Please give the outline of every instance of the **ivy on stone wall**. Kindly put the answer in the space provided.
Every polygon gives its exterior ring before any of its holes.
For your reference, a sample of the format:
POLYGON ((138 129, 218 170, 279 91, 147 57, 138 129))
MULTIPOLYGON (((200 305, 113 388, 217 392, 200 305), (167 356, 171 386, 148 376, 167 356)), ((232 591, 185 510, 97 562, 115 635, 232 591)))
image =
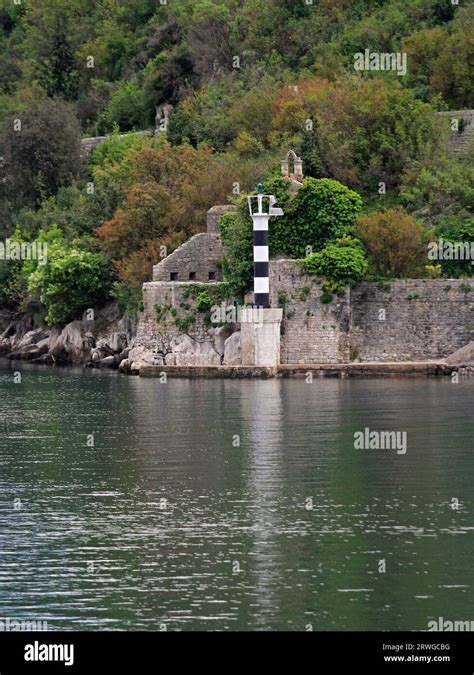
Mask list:
MULTIPOLYGON (((362 209, 362 200, 359 194, 334 180, 306 178, 301 188, 281 177, 270 177, 264 184, 264 194, 275 194, 278 204, 284 211, 284 216, 270 220, 269 233, 270 256, 282 254, 289 258, 302 258, 310 252, 322 251, 327 243, 350 233, 362 209)), ((221 262, 224 276, 233 294, 239 297, 251 286, 253 275, 253 228, 246 198, 242 198, 237 211, 226 213, 220 219, 220 229, 222 241, 228 252, 221 262)))

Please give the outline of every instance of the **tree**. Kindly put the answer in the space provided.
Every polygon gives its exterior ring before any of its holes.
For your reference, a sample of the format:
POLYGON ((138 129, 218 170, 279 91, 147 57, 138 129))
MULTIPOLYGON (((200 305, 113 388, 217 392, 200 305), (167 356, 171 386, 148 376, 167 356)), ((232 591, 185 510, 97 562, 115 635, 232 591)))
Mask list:
POLYGON ((365 246, 370 265, 371 274, 387 277, 415 278, 421 275, 427 252, 426 246, 427 232, 421 223, 417 222, 414 217, 400 208, 377 212, 358 217, 356 232, 365 246))
POLYGON ((142 91, 136 80, 124 81, 121 85, 112 95, 110 101, 100 117, 98 126, 100 132, 108 132, 112 130, 116 124, 121 131, 141 130, 146 125, 147 119, 147 114, 144 104, 142 91))
POLYGON ((40 100, 30 102, 26 110, 18 115, 9 115, 3 125, 0 135, 0 145, 3 151, 6 182, 0 186, 2 199, 9 201, 16 209, 25 206, 35 206, 40 199, 54 195, 61 186, 68 185, 78 175, 80 168, 80 131, 79 126, 70 106, 60 101, 40 100))
POLYGON ((444 27, 436 26, 434 28, 421 30, 411 35, 405 40, 403 49, 407 54, 407 58, 409 65, 407 76, 409 86, 414 89, 415 93, 424 100, 428 100, 433 95, 432 82, 432 76, 435 63, 449 35, 448 31, 444 27))
POLYGON ((168 190, 163 186, 153 181, 134 185, 129 189, 125 203, 115 213, 112 219, 102 224, 97 231, 99 242, 103 251, 114 260, 118 260, 129 255, 141 247, 144 240, 162 237, 168 233, 169 229, 166 222, 166 216, 170 209, 171 203, 171 197, 168 190))
POLYGON ((230 14, 228 8, 221 4, 217 5, 207 0, 200 0, 194 8, 192 19, 188 33, 188 38, 197 72, 205 81, 211 79, 221 72, 232 69, 232 59, 236 51, 231 45, 230 22, 230 14))
POLYGON ((25 16, 26 33, 25 50, 32 60, 34 73, 49 97, 61 96, 68 100, 74 99, 77 94, 79 76, 75 59, 75 49, 80 42, 83 23, 79 21, 81 6, 78 0, 39 0, 27 4, 25 16))
POLYGON ((186 240, 184 233, 179 232, 159 238, 155 238, 143 241, 141 247, 135 250, 127 256, 115 261, 114 262, 114 267, 117 271, 121 284, 122 288, 141 291, 143 283, 149 281, 152 277, 153 266, 163 259, 164 253, 169 254, 186 240))
POLYGON ((418 213, 421 218, 432 223, 436 223, 448 216, 462 216, 466 217, 474 213, 474 142, 466 153, 454 154, 446 151, 428 154, 418 161, 412 163, 403 176, 400 194, 402 204, 409 210, 418 213))
POLYGON ((162 52, 155 58, 149 61, 144 71, 143 96, 149 122, 154 120, 156 107, 164 103, 176 104, 191 92, 193 85, 197 85, 197 76, 194 70, 194 66, 188 45, 181 44, 173 47, 170 51, 162 52))
POLYGON ((325 178, 323 179, 305 178, 303 186, 298 191, 295 197, 286 208, 284 217, 275 219, 270 232, 270 245, 273 253, 283 253, 296 258, 300 258, 306 255, 308 245, 314 251, 322 250, 326 243, 350 232, 362 208, 362 199, 358 194, 335 180, 325 178))
POLYGON ((49 325, 66 322, 79 317, 82 311, 89 307, 101 306, 106 300, 111 287, 111 277, 109 263, 104 255, 68 245, 60 237, 48 245, 48 258, 46 264, 37 266, 35 270, 28 275, 28 290, 33 296, 37 296, 47 311, 46 320, 49 325))
POLYGON ((448 105, 455 109, 467 108, 473 104, 474 98, 474 80, 473 76, 474 58, 474 36, 472 32, 464 31, 459 31, 452 34, 444 43, 442 50, 434 64, 431 79, 431 84, 435 92, 441 93, 448 105))
POLYGON ((266 78, 259 83, 258 89, 252 89, 241 97, 234 105, 230 116, 231 126, 239 130, 239 134, 247 133, 258 141, 263 146, 268 146, 269 135, 272 129, 272 106, 275 96, 273 83, 270 78, 266 78))
POLYGON ((325 290, 337 291, 362 279, 367 272, 368 264, 364 251, 358 239, 347 236, 338 239, 325 245, 320 251, 312 254, 303 259, 298 261, 305 272, 326 277, 325 290))

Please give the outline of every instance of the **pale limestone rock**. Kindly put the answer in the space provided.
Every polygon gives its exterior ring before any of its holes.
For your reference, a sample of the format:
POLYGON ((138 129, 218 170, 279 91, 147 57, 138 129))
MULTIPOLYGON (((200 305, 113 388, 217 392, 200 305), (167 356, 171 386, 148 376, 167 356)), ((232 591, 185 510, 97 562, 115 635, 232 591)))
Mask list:
POLYGON ((474 364, 474 340, 467 344, 467 345, 456 351, 446 358, 446 362, 450 365, 461 365, 474 364))
POLYGON ((130 361, 130 372, 138 372, 143 366, 150 365, 163 365, 163 356, 154 353, 142 346, 138 346, 131 349, 129 353, 128 358, 121 362, 121 370, 127 369, 128 364, 122 365, 125 361, 130 361))
POLYGON ((216 366, 221 365, 222 356, 214 349, 213 345, 209 342, 204 342, 202 343, 198 343, 199 349, 197 356, 197 361, 196 365, 203 366, 216 366))
POLYGON ((90 360, 91 352, 95 342, 94 338, 90 331, 92 322, 88 321, 74 321, 66 325, 50 350, 51 353, 57 360, 74 363, 83 363, 90 360))
POLYGON ((99 367, 111 367, 115 365, 116 365, 115 357, 112 355, 110 355, 106 357, 101 359, 98 363, 99 367))
POLYGON ((16 346, 16 349, 20 351, 29 345, 36 344, 40 341, 48 337, 48 333, 44 329, 41 328, 29 331, 21 338, 21 339, 16 346))
POLYGON ((217 353, 213 346, 210 342, 198 342, 185 333, 174 338, 171 342, 172 353, 175 358, 175 366, 212 366, 221 364, 221 355, 217 353))
POLYGON ((167 353, 164 358, 165 364, 171 366, 175 366, 176 364, 176 359, 174 354, 172 353, 167 353))
POLYGON ((241 351, 241 332, 235 332, 225 341, 224 350, 224 357, 223 361, 224 365, 230 365, 230 366, 242 364, 241 351))
POLYGON ((182 334, 175 337, 171 342, 171 346, 172 352, 175 358, 175 365, 180 366, 189 366, 196 365, 198 347, 198 343, 186 334, 182 334))

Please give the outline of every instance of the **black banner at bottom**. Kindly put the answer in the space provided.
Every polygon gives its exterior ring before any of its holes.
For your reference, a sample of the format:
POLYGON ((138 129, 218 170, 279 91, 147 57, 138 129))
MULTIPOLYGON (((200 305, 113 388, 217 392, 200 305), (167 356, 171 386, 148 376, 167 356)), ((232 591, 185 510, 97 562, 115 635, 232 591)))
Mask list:
POLYGON ((281 670, 290 666, 291 670, 310 666, 316 673, 344 669, 348 672, 377 673, 453 673, 457 675, 472 675, 474 671, 474 644, 473 633, 439 633, 311 632, 304 633, 252 632, 207 633, 189 632, 99 632, 0 632, 0 675, 12 675, 42 673, 100 673, 123 672, 133 668, 136 673, 155 673, 162 669, 186 668, 187 672, 206 670, 220 670, 264 666, 266 671, 273 665, 281 670))

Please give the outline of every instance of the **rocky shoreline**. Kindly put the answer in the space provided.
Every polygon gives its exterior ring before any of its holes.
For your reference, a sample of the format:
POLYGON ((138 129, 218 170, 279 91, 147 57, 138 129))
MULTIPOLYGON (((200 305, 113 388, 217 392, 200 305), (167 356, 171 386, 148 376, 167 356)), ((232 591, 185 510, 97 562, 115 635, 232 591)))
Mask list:
POLYGON ((120 368, 121 364, 128 358, 136 332, 136 322, 127 316, 121 317, 117 305, 112 303, 97 311, 94 320, 83 319, 73 321, 62 327, 50 327, 43 325, 37 325, 33 317, 27 314, 2 317, 1 326, 4 330, 0 335, 0 356, 13 360, 27 361, 38 364, 59 365, 78 365, 103 368, 120 368))
POLYGON ((0 357, 37 364, 56 365, 78 365, 86 367, 116 369, 123 373, 156 376, 165 371, 171 376, 186 377, 301 377, 311 370, 317 376, 331 376, 342 377, 396 375, 447 375, 474 376, 474 341, 448 356, 437 360, 386 362, 356 360, 345 364, 322 364, 306 363, 281 365, 276 370, 241 367, 240 332, 234 332, 229 337, 225 327, 213 329, 212 342, 198 342, 185 333, 170 336, 167 344, 157 344, 152 351, 143 345, 138 334, 139 319, 120 315, 117 303, 111 303, 96 312, 94 320, 83 319, 73 321, 62 327, 51 327, 37 324, 32 316, 25 314, 10 316, 0 314, 0 357))
POLYGON ((144 346, 137 335, 139 318, 132 319, 127 316, 121 316, 116 303, 111 303, 96 312, 94 320, 89 320, 84 316, 61 327, 49 327, 43 324, 38 325, 31 315, 21 314, 8 317, 0 314, 0 356, 9 360, 27 361, 34 364, 84 366, 84 367, 117 369, 122 373, 139 374, 142 368, 161 365, 190 367, 197 366, 237 365, 241 363, 240 346, 240 332, 235 332, 228 338, 226 328, 212 328, 213 342, 199 342, 185 333, 177 334, 173 331, 162 341, 157 340, 153 350, 144 346))

